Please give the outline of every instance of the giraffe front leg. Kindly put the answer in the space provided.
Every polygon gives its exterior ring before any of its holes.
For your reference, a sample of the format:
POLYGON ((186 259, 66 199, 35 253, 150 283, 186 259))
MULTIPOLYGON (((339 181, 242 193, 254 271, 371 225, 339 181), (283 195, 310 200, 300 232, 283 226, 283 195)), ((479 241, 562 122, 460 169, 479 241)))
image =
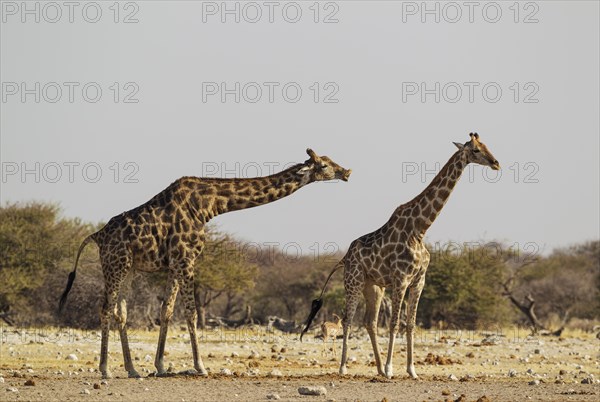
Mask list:
POLYGON ((171 275, 169 275, 166 293, 166 298, 161 309, 161 318, 159 338, 157 352, 155 358, 156 376, 162 376, 166 374, 164 367, 164 354, 169 321, 173 314, 174 306, 179 288, 177 280, 171 275))
POLYGON ((196 325, 197 321, 197 317, 196 306, 194 297, 193 268, 190 267, 189 272, 185 277, 181 278, 181 294, 185 307, 187 324, 190 336, 194 365, 194 367, 197 373, 204 376, 208 375, 199 353, 199 348, 196 325))
POLYGON ((424 274, 417 284, 411 287, 408 301, 407 312, 407 326, 406 330, 407 334, 407 372, 411 378, 416 379, 418 378, 414 365, 414 330, 416 322, 416 318, 418 303, 424 286, 425 278, 424 274))

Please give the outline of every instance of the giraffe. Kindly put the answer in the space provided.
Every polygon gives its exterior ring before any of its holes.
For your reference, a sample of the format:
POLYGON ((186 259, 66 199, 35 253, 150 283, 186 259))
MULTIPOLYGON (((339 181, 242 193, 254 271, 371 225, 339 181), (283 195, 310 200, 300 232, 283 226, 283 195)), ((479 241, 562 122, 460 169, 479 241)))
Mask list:
POLYGON ((398 207, 387 222, 382 227, 355 240, 350 245, 348 251, 328 276, 319 298, 313 301, 312 308, 302 335, 307 331, 313 319, 322 305, 323 292, 332 275, 340 268, 344 267, 344 284, 346 295, 346 305, 343 320, 343 341, 341 362, 339 372, 342 376, 347 373, 347 345, 350 327, 362 292, 366 302, 364 322, 372 343, 378 374, 389 378, 393 376, 392 359, 395 339, 399 326, 399 319, 401 307, 406 291, 409 290, 407 309, 407 372, 413 378, 417 378, 413 358, 413 338, 418 302, 424 285, 426 272, 430 257, 423 241, 426 232, 441 211, 465 168, 470 162, 489 167, 494 170, 500 170, 500 165, 485 145, 479 141, 478 133, 470 133, 470 140, 464 144, 453 142, 458 149, 427 187, 412 200, 398 207), (385 288, 391 289, 392 311, 387 359, 384 372, 376 337, 377 319, 385 288))
POLYGON ((190 374, 207 375, 200 355, 196 327, 197 316, 193 288, 193 267, 205 244, 205 225, 211 219, 220 214, 266 204, 287 196, 309 183, 337 179, 347 181, 352 172, 337 164, 326 156, 320 156, 310 149, 306 149, 310 159, 271 176, 252 178, 217 178, 181 177, 144 204, 114 217, 101 229, 84 239, 78 250, 73 271, 69 275, 66 288, 60 299, 59 312, 63 309, 69 292, 74 282, 79 258, 86 245, 93 241, 98 245, 105 285, 103 305, 101 311, 101 347, 99 368, 103 378, 111 377, 107 364, 109 331, 112 314, 116 319, 123 349, 124 365, 129 377, 136 378, 140 376, 134 367, 131 357, 126 328, 126 301, 120 290, 123 284, 130 280, 134 270, 150 272, 164 269, 168 271, 166 297, 161 309, 161 323, 155 363, 156 375, 166 375, 163 360, 168 324, 172 315, 177 293, 181 293, 186 313, 186 319, 191 342, 194 366, 190 374))
POLYGON ((323 336, 323 343, 326 350, 326 344, 330 337, 332 338, 332 345, 334 357, 336 354, 335 341, 338 333, 342 328, 342 320, 337 314, 333 314, 334 322, 330 322, 326 321, 321 324, 321 329, 323 336))

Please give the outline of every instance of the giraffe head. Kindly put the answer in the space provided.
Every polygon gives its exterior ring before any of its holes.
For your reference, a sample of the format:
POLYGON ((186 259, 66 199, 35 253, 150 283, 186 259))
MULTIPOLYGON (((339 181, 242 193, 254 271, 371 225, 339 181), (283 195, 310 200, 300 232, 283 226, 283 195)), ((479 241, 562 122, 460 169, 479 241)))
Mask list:
POLYGON ((312 149, 308 148, 306 151, 310 158, 306 160, 301 168, 297 172, 297 174, 304 176, 310 181, 324 181, 336 179, 340 179, 347 182, 352 171, 349 169, 345 169, 326 156, 318 156, 312 149))
POLYGON ((494 170, 500 170, 500 164, 485 145, 479 139, 479 135, 476 133, 470 133, 471 140, 463 144, 454 142, 454 145, 462 152, 466 155, 468 163, 474 163, 489 167, 494 170))

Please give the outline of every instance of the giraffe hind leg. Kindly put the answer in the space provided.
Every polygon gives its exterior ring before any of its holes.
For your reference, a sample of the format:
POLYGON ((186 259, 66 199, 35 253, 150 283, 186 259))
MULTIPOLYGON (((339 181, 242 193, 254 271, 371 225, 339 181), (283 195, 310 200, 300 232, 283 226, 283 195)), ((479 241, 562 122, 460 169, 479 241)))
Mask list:
POLYGON ((194 296, 193 267, 189 267, 180 278, 181 285, 181 296, 185 307, 187 324, 190 336, 194 364, 194 368, 197 374, 204 376, 208 374, 204 366, 199 353, 199 346, 196 326, 197 320, 197 314, 194 296))
POLYGON ((168 329, 168 324, 173 314, 174 306, 179 288, 177 280, 170 274, 168 279, 165 300, 162 304, 160 322, 160 330, 157 350, 155 358, 156 375, 159 376, 167 374, 164 368, 164 355, 166 340, 168 329))
POLYGON ((375 361, 377 367, 378 375, 385 376, 383 366, 377 341, 377 325, 379 310, 384 293, 384 289, 374 284, 366 284, 363 290, 363 293, 365 298, 366 304, 364 323, 370 338, 373 350, 375 361))
POLYGON ((126 306, 126 299, 122 296, 117 306, 117 311, 115 315, 118 324, 123 353, 124 361, 124 366, 128 373, 128 378, 137 378, 141 377, 139 373, 135 370, 131 356, 126 326, 127 313, 126 306))
POLYGON ((103 263, 103 270, 105 273, 105 289, 104 300, 100 315, 101 327, 101 342, 100 361, 99 368, 103 378, 111 378, 112 376, 108 368, 108 346, 110 331, 110 322, 116 311, 117 306, 117 302, 120 292, 121 285, 126 276, 126 268, 115 265, 114 271, 112 275, 108 275, 109 269, 105 269, 107 265, 103 263))
POLYGON ((359 294, 356 292, 347 292, 346 297, 346 304, 345 311, 343 319, 343 336, 342 353, 339 372, 340 375, 344 375, 347 374, 347 365, 348 352, 347 354, 348 347, 348 343, 349 333, 354 315, 359 301, 359 294))
POLYGON ((386 359, 385 374, 387 378, 393 378, 393 362, 392 364, 394 350, 395 338, 399 328, 401 306, 406 290, 406 285, 395 285, 392 290, 392 314, 390 324, 389 342, 387 358, 386 359))

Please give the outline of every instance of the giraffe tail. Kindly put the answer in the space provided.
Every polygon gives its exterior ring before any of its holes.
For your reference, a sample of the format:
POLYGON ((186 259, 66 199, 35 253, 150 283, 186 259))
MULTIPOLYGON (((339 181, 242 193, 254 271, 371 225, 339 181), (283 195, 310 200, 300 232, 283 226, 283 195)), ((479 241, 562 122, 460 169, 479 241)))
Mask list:
POLYGON ((340 268, 344 266, 344 259, 341 259, 329 275, 324 285, 319 298, 312 301, 311 311, 305 323, 305 327, 300 336, 300 341, 302 342, 303 335, 307 332, 310 326, 316 315, 321 308, 323 304, 322 298, 327 285, 329 281, 335 272, 340 268))
POLYGON ((61 297, 59 303, 59 308, 58 310, 60 314, 63 309, 66 302, 67 296, 71 289, 76 276, 76 272, 79 259, 82 252, 85 247, 89 242, 94 240, 94 234, 87 236, 83 241, 80 246, 77 254, 73 271, 69 273, 68 280, 66 288, 61 297))

